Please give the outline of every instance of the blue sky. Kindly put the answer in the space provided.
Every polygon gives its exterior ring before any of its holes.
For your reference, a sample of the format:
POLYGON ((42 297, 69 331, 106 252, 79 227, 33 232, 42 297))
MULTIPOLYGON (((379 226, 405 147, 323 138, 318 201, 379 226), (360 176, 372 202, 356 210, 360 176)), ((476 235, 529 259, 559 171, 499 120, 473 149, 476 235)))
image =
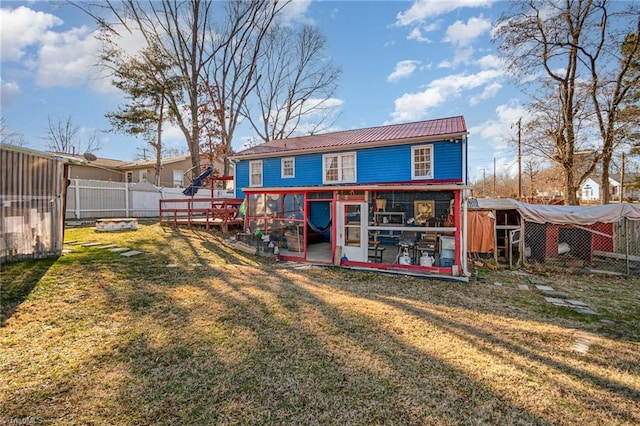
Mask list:
MULTIPOLYGON (((516 173, 515 147, 506 141, 516 137, 513 125, 523 114, 524 97, 513 84, 498 57, 497 46, 491 43, 491 33, 496 20, 509 4, 492 0, 338 1, 296 1, 290 11, 291 21, 311 23, 320 26, 328 41, 328 56, 344 71, 335 103, 340 106, 340 115, 334 129, 340 130, 460 115, 465 117, 469 131, 469 169, 472 180, 481 177, 484 167, 489 175, 493 170, 494 158, 498 172, 516 173)), ((44 149, 48 114, 53 118, 71 116, 87 135, 110 128, 104 113, 116 110, 123 99, 107 79, 101 78, 94 64, 98 43, 93 37, 95 29, 94 23, 75 8, 47 2, 19 2, 3 1, 1 8, 1 86, 2 114, 10 131, 21 133, 32 149, 44 149)), ((100 132, 102 147, 97 156, 132 161, 142 143, 124 135, 100 132)), ((248 127, 244 126, 235 134, 234 149, 241 149, 245 139, 254 135, 248 127)), ((175 146, 186 146, 177 129, 169 129, 164 140, 175 146)))

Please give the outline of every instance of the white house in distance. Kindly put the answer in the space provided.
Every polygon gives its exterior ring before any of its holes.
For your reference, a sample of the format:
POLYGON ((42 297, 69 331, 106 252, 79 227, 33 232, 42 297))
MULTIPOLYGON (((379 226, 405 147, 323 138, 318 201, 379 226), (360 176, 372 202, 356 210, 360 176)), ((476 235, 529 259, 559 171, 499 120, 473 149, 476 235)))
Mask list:
MULTIPOLYGON (((601 186, 599 180, 597 181, 590 177, 583 181, 580 187, 580 192, 581 200, 586 201, 600 201, 600 190, 601 186)), ((616 180, 610 177, 609 176, 610 194, 611 198, 614 199, 618 197, 620 189, 620 183, 616 180)))

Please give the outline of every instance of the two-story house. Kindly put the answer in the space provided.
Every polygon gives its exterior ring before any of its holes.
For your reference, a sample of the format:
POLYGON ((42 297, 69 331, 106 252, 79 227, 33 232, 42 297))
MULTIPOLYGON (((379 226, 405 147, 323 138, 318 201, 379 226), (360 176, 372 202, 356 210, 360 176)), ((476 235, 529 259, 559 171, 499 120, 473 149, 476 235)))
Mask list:
POLYGON ((463 116, 274 140, 234 154, 236 197, 246 199, 245 229, 269 235, 284 259, 360 267, 419 270, 455 275, 466 272, 464 234, 463 193, 467 186, 467 130, 463 116))

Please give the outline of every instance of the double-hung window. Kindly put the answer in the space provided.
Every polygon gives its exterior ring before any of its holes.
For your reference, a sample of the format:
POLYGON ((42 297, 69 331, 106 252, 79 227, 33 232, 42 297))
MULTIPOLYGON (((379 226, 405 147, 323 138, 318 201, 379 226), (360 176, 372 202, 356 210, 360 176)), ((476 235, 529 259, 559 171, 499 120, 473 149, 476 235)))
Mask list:
POLYGON ((412 146, 412 164, 411 162, 412 179, 416 180, 427 179, 433 179, 433 146, 431 145, 412 146))
POLYGON ((281 176, 283 179, 286 178, 294 178, 295 176, 295 157, 287 157, 281 159, 281 176))
POLYGON ((250 187, 261 187, 263 184, 263 164, 262 160, 257 160, 255 161, 250 161, 249 164, 250 183, 250 187))
POLYGON ((353 153, 329 154, 323 156, 323 183, 348 183, 356 181, 356 153, 352 152, 353 153))

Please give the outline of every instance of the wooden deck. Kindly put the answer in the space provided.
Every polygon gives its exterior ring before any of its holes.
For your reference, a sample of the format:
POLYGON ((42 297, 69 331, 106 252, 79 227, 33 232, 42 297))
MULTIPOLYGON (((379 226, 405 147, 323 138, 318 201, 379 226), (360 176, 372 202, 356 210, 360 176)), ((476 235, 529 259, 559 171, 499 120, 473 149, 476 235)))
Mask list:
POLYGON ((230 226, 243 226, 244 220, 239 214, 239 208, 244 199, 218 198, 189 198, 187 199, 163 199, 159 200, 160 222, 161 225, 165 224, 177 227, 180 226, 199 227, 204 226, 207 230, 213 227, 219 227, 224 233, 228 232, 230 226))

